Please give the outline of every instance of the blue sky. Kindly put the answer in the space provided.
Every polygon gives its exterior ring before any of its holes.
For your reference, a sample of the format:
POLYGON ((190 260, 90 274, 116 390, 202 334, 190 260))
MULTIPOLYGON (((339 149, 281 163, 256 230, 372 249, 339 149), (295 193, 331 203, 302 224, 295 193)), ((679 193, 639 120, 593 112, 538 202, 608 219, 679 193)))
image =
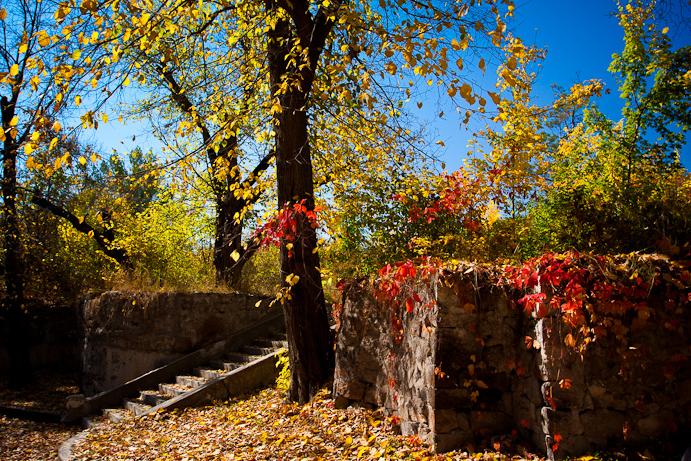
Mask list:
MULTIPOLYGON (((616 10, 616 2, 612 0, 557 1, 553 0, 517 0, 515 14, 508 28, 526 43, 547 49, 547 56, 538 73, 538 80, 534 88, 538 103, 548 103, 553 97, 552 84, 567 88, 575 83, 590 79, 601 79, 612 92, 597 99, 597 103, 607 116, 616 120, 620 118, 622 102, 618 95, 616 81, 607 70, 613 53, 620 52, 623 47, 623 33, 612 13, 616 10)), ((466 146, 472 131, 483 125, 476 123, 466 129, 459 126, 457 119, 437 122, 436 133, 448 146, 441 155, 450 169, 458 167, 467 156, 466 146)), ((667 0, 666 21, 660 21, 659 27, 668 26, 674 49, 691 44, 691 6, 684 6, 685 0, 667 0)), ((688 142, 681 154, 681 160, 687 169, 691 169, 691 149, 688 142)))
MULTIPOLYGON (((548 54, 539 71, 535 91, 538 103, 548 103, 553 97, 552 84, 567 88, 575 83, 594 78, 602 80, 612 93, 598 99, 598 104, 608 117, 618 120, 622 103, 617 94, 615 78, 607 71, 613 53, 621 51, 623 44, 623 33, 612 14, 616 7, 615 0, 585 0, 575 1, 535 0, 516 0, 515 15, 508 28, 527 43, 547 49, 548 54)), ((457 168, 467 156, 467 144, 473 131, 482 128, 483 122, 472 123, 467 127, 462 127, 451 109, 442 102, 440 107, 430 103, 416 115, 422 118, 434 138, 443 140, 447 146, 437 153, 450 170, 457 168), (436 116, 442 109, 448 114, 442 120, 436 116)), ((130 123, 125 127, 113 122, 101 127, 91 141, 108 150, 115 148, 121 151, 131 149, 137 145, 156 148, 160 145, 150 136, 146 136, 146 127, 140 123, 130 123)), ((659 25, 668 27, 674 48, 691 44, 691 6, 685 5, 687 0, 659 0, 667 2, 666 19, 659 25)), ((682 161, 687 168, 691 168, 691 150, 688 143, 682 152, 682 161)))

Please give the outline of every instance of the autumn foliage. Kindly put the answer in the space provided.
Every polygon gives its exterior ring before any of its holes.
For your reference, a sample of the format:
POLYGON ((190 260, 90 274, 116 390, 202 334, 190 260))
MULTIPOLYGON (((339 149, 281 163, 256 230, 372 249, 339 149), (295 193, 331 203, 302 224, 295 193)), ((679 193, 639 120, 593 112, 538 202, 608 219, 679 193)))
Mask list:
POLYGON ((683 334, 683 323, 680 317, 691 304, 691 265, 688 254, 683 259, 673 260, 662 257, 633 254, 629 255, 607 256, 571 252, 563 254, 548 253, 515 266, 507 266, 504 270, 504 283, 524 295, 516 302, 524 312, 537 319, 557 315, 569 329, 564 341, 568 346, 584 352, 589 343, 601 338, 612 337, 618 341, 620 352, 628 348, 630 336, 644 329, 649 322, 663 322, 664 329, 675 334, 683 334))

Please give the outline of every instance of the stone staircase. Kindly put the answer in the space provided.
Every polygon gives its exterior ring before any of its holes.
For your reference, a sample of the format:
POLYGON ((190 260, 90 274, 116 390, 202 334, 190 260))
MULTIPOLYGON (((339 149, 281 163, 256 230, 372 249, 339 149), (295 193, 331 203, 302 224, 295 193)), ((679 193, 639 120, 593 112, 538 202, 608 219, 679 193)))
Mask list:
MULTIPOLYGON (((246 386, 242 385, 243 375, 248 373, 251 369, 267 361, 275 365, 275 356, 283 349, 287 348, 287 342, 284 335, 256 339, 247 345, 240 347, 237 351, 224 354, 221 358, 209 361, 205 366, 196 367, 183 374, 178 375, 170 382, 160 383, 156 389, 140 390, 138 396, 125 398, 120 408, 103 408, 103 415, 108 419, 115 422, 120 421, 129 414, 139 416, 154 412, 160 409, 169 409, 195 405, 199 403, 198 394, 210 395, 204 403, 210 403, 217 395, 219 400, 224 397, 223 392, 216 392, 225 389, 230 394, 238 394, 249 391, 246 386), (233 381, 240 381, 233 392, 233 381), (188 398, 192 398, 193 402, 187 402, 188 398), (236 374, 238 379, 233 379, 236 374)), ((272 373, 266 380, 276 379, 272 373)))

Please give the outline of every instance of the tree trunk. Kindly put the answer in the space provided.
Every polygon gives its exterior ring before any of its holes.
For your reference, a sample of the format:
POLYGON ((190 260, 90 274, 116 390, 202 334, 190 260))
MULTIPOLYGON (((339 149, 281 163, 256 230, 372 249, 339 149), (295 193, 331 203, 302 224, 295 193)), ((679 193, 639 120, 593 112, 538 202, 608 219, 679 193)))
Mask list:
MULTIPOLYGON (((12 387, 21 387, 32 379, 29 353, 30 341, 30 332, 24 297, 24 269, 22 256, 19 219, 17 209, 17 145, 8 133, 4 142, 3 155, 3 166, 2 189, 3 202, 2 211, 2 226, 4 237, 4 263, 5 295, 2 303, 3 311, 6 317, 8 335, 9 371, 9 382, 12 387)), ((3 127, 8 126, 5 122, 7 100, 3 97, 3 127)))
POLYGON ((214 247, 214 265, 216 272, 217 283, 233 288, 238 288, 241 278, 242 270, 246 263, 257 250, 257 245, 253 242, 249 242, 247 246, 243 246, 242 235, 244 220, 235 220, 235 215, 241 213, 246 205, 245 201, 231 196, 216 200, 215 238, 214 247))
MULTIPOLYGON (((308 402, 330 378, 333 368, 333 349, 320 273, 316 231, 311 226, 306 216, 298 213, 296 238, 291 252, 286 246, 288 242, 282 239, 280 251, 281 277, 284 288, 289 286, 285 278, 293 273, 300 278, 290 289, 290 295, 283 305, 289 349, 291 376, 289 398, 300 403, 308 402)), ((277 95, 283 111, 275 115, 276 170, 279 208, 304 200, 308 210, 314 210, 314 195, 311 157, 308 139, 307 99, 312 80, 302 82, 302 86, 277 95)), ((290 28, 287 19, 279 19, 274 29, 269 31, 269 49, 268 54, 272 91, 276 94, 280 84, 287 72, 286 57, 289 51, 290 28)), ((275 4, 270 0, 267 4, 269 10, 275 11, 275 4)))

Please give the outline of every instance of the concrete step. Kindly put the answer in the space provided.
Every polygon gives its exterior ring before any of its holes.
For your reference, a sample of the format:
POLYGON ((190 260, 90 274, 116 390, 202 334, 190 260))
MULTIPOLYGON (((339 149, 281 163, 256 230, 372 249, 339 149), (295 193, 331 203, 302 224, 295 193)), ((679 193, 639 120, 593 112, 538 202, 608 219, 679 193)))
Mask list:
POLYGON ((195 368, 195 373, 206 380, 210 380, 220 378, 228 374, 228 371, 224 369, 199 368, 195 368))
POLYGON ((244 364, 248 363, 261 358, 264 354, 259 355, 255 355, 247 354, 239 352, 230 353, 225 355, 225 361, 244 364))
POLYGON ((263 356, 271 353, 275 351, 275 349, 270 347, 243 346, 240 350, 240 352, 246 354, 256 356, 263 356))
POLYGON ((162 395, 167 396, 171 398, 181 395, 194 389, 193 387, 189 386, 184 386, 179 384, 161 383, 159 386, 159 391, 162 395))
POLYGON ((253 341, 251 345, 252 346, 277 349, 280 348, 288 348, 288 345, 287 341, 267 339, 265 338, 261 338, 253 341))
POLYGON ((148 412, 153 406, 146 404, 143 400, 139 399, 125 399, 123 403, 124 408, 130 411, 136 416, 142 415, 148 412))
POLYGON ((200 376, 186 375, 176 376, 176 384, 192 388, 200 387, 207 382, 207 379, 201 378, 200 376))
POLYGON ((132 414, 128 410, 121 408, 107 408, 102 410, 102 412, 105 418, 114 423, 118 423, 132 414))
POLYGON ((154 390, 146 390, 140 392, 140 396, 139 400, 143 401, 144 403, 153 407, 162 403, 163 403, 171 398, 171 396, 165 395, 158 391, 154 390))
POLYGON ((221 369, 227 371, 231 371, 236 369, 244 365, 244 363, 239 363, 226 360, 219 360, 210 362, 210 366, 216 369, 221 369))

